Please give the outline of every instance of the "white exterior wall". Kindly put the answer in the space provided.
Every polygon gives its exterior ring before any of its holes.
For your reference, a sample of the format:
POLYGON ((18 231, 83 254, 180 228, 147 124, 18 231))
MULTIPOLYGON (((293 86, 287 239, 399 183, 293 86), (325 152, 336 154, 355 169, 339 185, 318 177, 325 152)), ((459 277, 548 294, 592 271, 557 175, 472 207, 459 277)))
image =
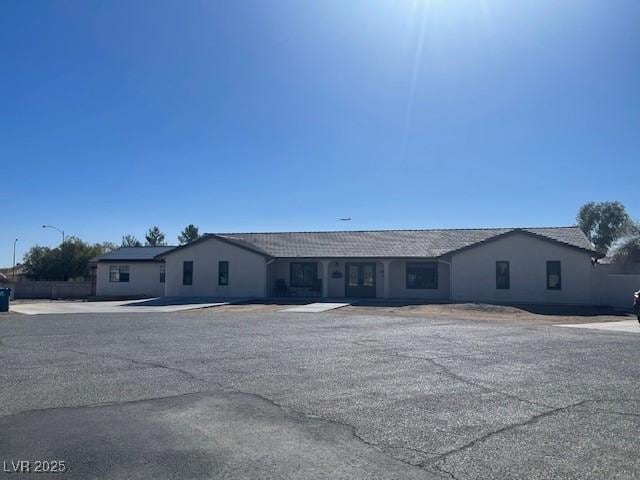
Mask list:
POLYGON ((140 296, 157 297, 164 296, 165 284, 160 282, 160 267, 165 264, 161 262, 121 262, 117 263, 107 262, 97 264, 96 279, 96 296, 114 297, 123 296, 140 296), (125 265, 129 267, 129 282, 110 282, 109 277, 110 267, 117 265, 125 265))
POLYGON ((452 282, 453 300, 494 302, 584 304, 594 304, 592 293, 594 269, 589 253, 570 248, 523 234, 516 233, 454 254, 452 258, 452 282), (547 290, 546 261, 561 261, 561 290, 547 290), (510 290, 496 290, 496 261, 510 261, 510 290))
POLYGON ((266 262, 264 256, 219 240, 212 238, 178 250, 165 257, 166 269, 166 279, 165 296, 242 298, 253 297, 264 297, 266 285, 266 262), (218 285, 218 261, 229 261, 229 285, 225 286, 218 285), (193 285, 183 285, 183 265, 184 261, 193 261, 193 285))

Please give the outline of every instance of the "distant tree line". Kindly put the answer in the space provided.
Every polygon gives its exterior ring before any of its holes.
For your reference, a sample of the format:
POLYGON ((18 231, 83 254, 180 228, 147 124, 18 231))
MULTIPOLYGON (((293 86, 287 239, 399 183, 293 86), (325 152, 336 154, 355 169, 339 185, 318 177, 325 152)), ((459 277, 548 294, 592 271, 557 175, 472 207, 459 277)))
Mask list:
MULTIPOLYGON (((23 265, 27 273, 27 277, 33 280, 41 280, 64 281, 72 279, 88 278, 90 274, 89 263, 91 259, 118 248, 119 246, 112 242, 105 242, 93 244, 87 243, 76 237, 71 236, 66 239, 64 243, 54 248, 37 245, 30 248, 24 256, 23 265)), ((158 226, 154 226, 149 229, 144 238, 146 246, 166 246, 166 236, 158 226)), ((191 224, 183 229, 178 236, 179 245, 183 245, 199 238, 199 228, 191 224)), ((138 247, 144 246, 134 235, 128 234, 122 237, 120 247, 138 247)))
MULTIPOLYGON (((165 240, 166 236, 157 225, 150 228, 145 236, 145 246, 166 246, 167 244, 165 240)), ((199 238, 200 236, 198 227, 192 224, 188 224, 180 233, 177 238, 180 245, 183 245, 199 238)), ((140 247, 144 245, 133 235, 128 234, 122 237, 121 247, 140 247)))
POLYGON ((112 242, 107 242, 92 244, 83 241, 76 237, 71 236, 66 239, 64 243, 54 248, 46 247, 37 245, 33 247, 25 254, 23 262, 28 278, 35 280, 65 280, 89 277, 89 260, 117 248, 112 242))

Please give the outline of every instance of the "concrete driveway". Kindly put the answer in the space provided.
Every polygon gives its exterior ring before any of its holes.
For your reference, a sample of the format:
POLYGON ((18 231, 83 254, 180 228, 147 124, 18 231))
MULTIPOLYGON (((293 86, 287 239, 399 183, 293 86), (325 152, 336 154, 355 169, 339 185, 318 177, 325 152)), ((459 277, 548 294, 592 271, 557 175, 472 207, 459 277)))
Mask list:
POLYGON ((35 301, 11 303, 10 311, 23 314, 31 315, 54 314, 99 313, 143 313, 162 312, 166 313, 225 305, 230 302, 193 298, 186 299, 180 298, 163 297, 150 299, 118 301, 97 301, 93 302, 77 301, 45 301, 39 302, 35 301))
POLYGON ((64 459, 68 468, 64 479, 106 478, 343 479, 634 479, 640 470, 640 351, 636 334, 493 322, 373 316, 349 316, 332 313, 232 313, 213 310, 192 312, 96 315, 0 316, 0 460, 64 459))
POLYGON ((623 332, 635 334, 640 334, 640 325, 637 319, 632 320, 627 320, 616 322, 600 322, 576 324, 555 325, 561 327, 601 330, 623 332))

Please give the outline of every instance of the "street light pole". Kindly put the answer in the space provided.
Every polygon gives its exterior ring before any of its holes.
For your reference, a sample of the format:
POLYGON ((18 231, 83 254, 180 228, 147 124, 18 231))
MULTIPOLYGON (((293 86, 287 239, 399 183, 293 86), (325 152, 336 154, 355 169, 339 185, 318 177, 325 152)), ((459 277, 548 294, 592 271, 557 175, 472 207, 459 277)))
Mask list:
POLYGON ((65 235, 64 230, 62 230, 57 227, 49 225, 42 225, 42 228, 51 228, 59 232, 62 236, 62 244, 64 247, 65 239, 65 235))
POLYGON ((14 241, 13 250, 13 260, 12 275, 12 279, 15 283, 15 264, 16 264, 15 260, 16 252, 16 244, 18 241, 17 237, 14 241))

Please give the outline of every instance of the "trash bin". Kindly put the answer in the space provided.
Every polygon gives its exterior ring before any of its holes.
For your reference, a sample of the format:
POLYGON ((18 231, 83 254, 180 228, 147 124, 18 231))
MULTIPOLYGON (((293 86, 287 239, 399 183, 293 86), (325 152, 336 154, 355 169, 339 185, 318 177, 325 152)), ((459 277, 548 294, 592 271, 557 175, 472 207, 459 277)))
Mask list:
POLYGON ((9 308, 11 289, 9 288, 0 288, 0 312, 8 312, 9 308))

